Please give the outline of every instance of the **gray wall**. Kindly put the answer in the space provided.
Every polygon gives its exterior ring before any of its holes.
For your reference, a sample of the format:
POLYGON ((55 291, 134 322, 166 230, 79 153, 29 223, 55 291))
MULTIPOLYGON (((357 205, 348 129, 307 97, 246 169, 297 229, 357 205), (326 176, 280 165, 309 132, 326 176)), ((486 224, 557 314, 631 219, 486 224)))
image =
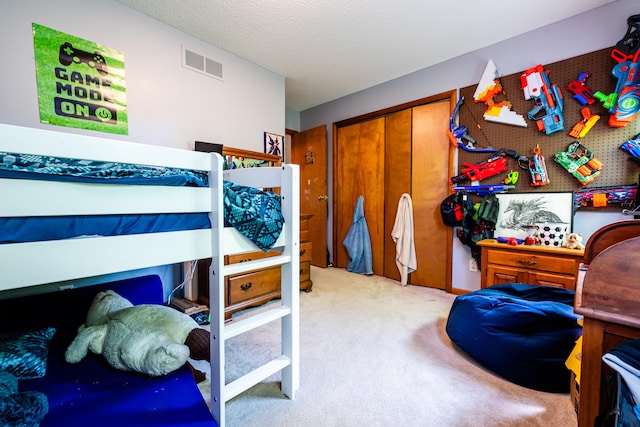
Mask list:
MULTIPOLYGON (((459 88, 477 84, 488 60, 492 58, 502 75, 520 72, 537 64, 551 63, 614 45, 626 33, 628 16, 640 13, 638 0, 618 0, 610 4, 580 15, 456 58, 310 109, 300 113, 301 130, 306 130, 323 124, 327 125, 329 160, 332 155, 332 126, 334 122, 459 88)), ((479 273, 468 271, 470 256, 467 249, 455 241, 453 247, 453 287, 468 290, 479 289, 479 273)), ((574 219, 574 231, 583 233, 587 237, 604 224, 632 218, 617 213, 586 213, 578 211, 574 219)), ((328 237, 330 251, 332 247, 332 213, 330 210, 328 237)), ((332 169, 329 161, 329 195, 332 196, 332 169)), ((493 23, 477 31, 490 31, 491 25, 500 25, 498 19, 493 23)))

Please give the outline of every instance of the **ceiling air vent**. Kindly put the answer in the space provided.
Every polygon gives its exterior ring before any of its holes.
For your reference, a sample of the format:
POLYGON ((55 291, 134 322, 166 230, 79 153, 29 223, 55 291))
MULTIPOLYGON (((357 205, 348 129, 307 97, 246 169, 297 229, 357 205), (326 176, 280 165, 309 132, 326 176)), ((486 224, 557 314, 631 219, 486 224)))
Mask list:
POLYGON ((221 63, 185 48, 183 48, 183 66, 194 71, 219 79, 223 79, 222 67, 221 63))

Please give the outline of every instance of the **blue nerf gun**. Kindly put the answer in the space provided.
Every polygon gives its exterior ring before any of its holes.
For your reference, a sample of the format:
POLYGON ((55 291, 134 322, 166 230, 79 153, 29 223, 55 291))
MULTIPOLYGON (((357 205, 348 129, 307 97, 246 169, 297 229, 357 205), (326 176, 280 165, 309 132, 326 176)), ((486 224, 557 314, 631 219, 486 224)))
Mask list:
POLYGON ((492 194, 498 192, 504 192, 515 188, 515 185, 493 184, 488 185, 462 186, 454 186, 453 189, 455 191, 465 191, 471 193, 475 193, 481 196, 492 194))
POLYGON ((563 108, 563 99, 562 94, 558 86, 550 83, 548 76, 548 72, 539 63, 536 67, 527 70, 520 76, 521 84, 521 88, 524 93, 525 100, 533 100, 535 103, 535 107, 528 112, 528 118, 535 121, 539 131, 544 132, 548 135, 552 133, 564 130, 564 120, 562 112, 563 108))

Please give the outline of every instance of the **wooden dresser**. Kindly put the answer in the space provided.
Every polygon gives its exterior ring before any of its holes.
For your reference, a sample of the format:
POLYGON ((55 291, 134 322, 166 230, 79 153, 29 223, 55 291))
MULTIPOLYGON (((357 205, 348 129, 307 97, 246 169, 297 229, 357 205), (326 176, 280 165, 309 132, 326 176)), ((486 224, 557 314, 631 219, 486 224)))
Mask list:
MULTIPOLYGON (((225 319, 230 320, 233 313, 247 308, 261 305, 280 296, 281 267, 277 266, 265 269, 252 271, 241 274, 227 276, 225 282, 225 319)), ((312 247, 309 241, 309 219, 312 215, 300 215, 300 289, 306 292, 310 292, 312 288, 312 282, 310 278, 310 264, 312 253, 312 247)), ((204 304, 209 304, 209 287, 208 272, 211 262, 210 258, 198 261, 198 301, 204 304)), ((225 256, 224 261, 226 265, 279 255, 276 251, 264 252, 259 250, 240 254, 225 256)))
POLYGON ((482 250, 481 257, 481 288, 504 283, 524 283, 536 285, 543 285, 575 290, 578 268, 584 256, 584 250, 551 247, 536 245, 511 245, 500 243, 493 239, 487 239, 478 243, 482 250))

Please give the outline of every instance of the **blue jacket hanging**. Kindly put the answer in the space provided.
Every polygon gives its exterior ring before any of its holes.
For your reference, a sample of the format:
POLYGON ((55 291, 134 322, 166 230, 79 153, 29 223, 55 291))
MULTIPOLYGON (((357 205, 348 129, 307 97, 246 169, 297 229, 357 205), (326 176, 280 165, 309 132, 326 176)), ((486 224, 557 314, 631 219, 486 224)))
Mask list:
POLYGON ((364 196, 358 196, 351 226, 343 242, 350 259, 347 268, 348 271, 361 274, 373 275, 372 264, 372 253, 370 237, 364 213, 364 196))

